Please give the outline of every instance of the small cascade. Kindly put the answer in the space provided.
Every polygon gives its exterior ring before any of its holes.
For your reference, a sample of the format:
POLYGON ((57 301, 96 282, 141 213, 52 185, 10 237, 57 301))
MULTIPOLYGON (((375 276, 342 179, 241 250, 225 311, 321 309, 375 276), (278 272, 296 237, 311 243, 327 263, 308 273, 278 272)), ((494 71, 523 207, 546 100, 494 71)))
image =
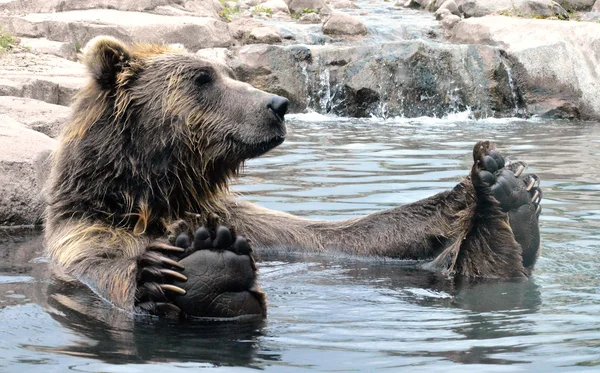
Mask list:
POLYGON ((330 111, 331 107, 331 102, 332 98, 331 95, 330 78, 330 74, 329 69, 325 68, 319 73, 319 89, 317 93, 319 100, 319 104, 321 109, 326 113, 330 111))
POLYGON ((301 69, 301 73, 304 78, 304 84, 307 90, 306 99, 306 106, 309 111, 313 109, 313 102, 312 97, 310 94, 310 81, 308 71, 308 62, 304 61, 303 60, 300 64, 301 69))
POLYGON ((520 114, 519 102, 519 98, 516 86, 513 79, 512 75, 512 71, 511 67, 507 64, 504 58, 500 58, 500 60, 507 74, 507 78, 510 89, 511 94, 514 104, 514 115, 517 116, 520 114))

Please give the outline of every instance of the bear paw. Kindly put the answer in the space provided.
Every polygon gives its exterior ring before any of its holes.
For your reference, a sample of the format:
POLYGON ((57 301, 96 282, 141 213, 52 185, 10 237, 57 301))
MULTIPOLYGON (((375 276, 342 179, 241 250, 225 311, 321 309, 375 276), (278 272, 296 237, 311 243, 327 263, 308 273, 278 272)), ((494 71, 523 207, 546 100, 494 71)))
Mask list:
POLYGON ((491 195, 499 204, 501 210, 508 215, 508 220, 516 240, 521 246, 523 250, 523 265, 527 268, 533 266, 539 254, 539 228, 538 219, 542 209, 540 203, 543 196, 539 177, 534 174, 523 174, 527 167, 527 163, 519 161, 515 162, 506 161, 502 155, 495 150, 495 146, 488 141, 481 141, 476 144, 473 152, 474 162, 471 177, 479 198, 491 195))
POLYGON ((186 295, 177 296, 174 303, 188 316, 208 318, 228 318, 246 316, 255 316, 264 317, 266 313, 266 304, 264 294, 257 285, 256 276, 257 269, 252 254, 252 250, 248 241, 243 236, 236 236, 235 232, 224 226, 220 226, 215 229, 200 227, 191 235, 182 231, 175 238, 174 245, 186 249, 181 255, 180 265, 186 268, 185 273, 187 280, 174 279, 174 285, 184 290, 186 295))
POLYGON ((184 253, 185 249, 156 241, 148 245, 145 252, 138 258, 137 265, 137 285, 135 297, 135 308, 138 313, 148 313, 158 315, 169 315, 173 314, 178 315, 182 310, 174 304, 174 299, 178 296, 187 293, 184 289, 174 284, 175 279, 179 282, 186 281, 187 277, 181 273, 185 267, 170 257, 184 253))

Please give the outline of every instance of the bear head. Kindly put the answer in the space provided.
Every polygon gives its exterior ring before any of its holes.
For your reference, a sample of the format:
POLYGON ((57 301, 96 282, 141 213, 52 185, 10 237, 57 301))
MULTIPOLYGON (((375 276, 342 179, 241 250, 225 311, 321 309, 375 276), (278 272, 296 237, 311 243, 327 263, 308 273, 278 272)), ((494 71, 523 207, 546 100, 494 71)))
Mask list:
POLYGON ((139 44, 128 45, 112 37, 100 36, 88 42, 80 57, 91 75, 90 81, 76 96, 70 121, 65 128, 53 168, 52 203, 60 206, 55 209, 66 215, 81 211, 97 211, 114 219, 122 219, 135 210, 151 207, 162 218, 201 209, 214 202, 216 194, 226 191, 229 178, 237 172, 245 160, 262 155, 284 141, 286 132, 284 120, 288 105, 288 99, 261 91, 248 84, 236 80, 232 70, 226 66, 186 52, 183 48, 171 45, 139 44))

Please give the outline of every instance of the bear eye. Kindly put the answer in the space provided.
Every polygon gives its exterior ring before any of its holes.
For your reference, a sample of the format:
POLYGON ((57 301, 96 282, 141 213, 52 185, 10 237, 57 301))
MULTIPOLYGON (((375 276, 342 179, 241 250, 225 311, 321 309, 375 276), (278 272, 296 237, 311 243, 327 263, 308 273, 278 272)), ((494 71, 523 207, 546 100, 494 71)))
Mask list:
POLYGON ((199 71, 196 75, 195 79, 195 83, 199 86, 205 85, 211 81, 211 74, 207 71, 199 71))

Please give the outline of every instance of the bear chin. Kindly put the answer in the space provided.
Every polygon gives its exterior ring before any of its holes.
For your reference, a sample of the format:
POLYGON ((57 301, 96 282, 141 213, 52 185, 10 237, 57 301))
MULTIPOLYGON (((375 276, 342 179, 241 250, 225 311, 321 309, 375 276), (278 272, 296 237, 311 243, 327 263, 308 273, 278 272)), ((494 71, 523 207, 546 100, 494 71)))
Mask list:
POLYGON ((235 146, 239 149, 243 159, 247 159, 256 158, 260 156, 265 154, 276 147, 283 143, 285 139, 285 135, 276 135, 276 136, 264 141, 255 143, 250 143, 231 137, 231 140, 235 146))

